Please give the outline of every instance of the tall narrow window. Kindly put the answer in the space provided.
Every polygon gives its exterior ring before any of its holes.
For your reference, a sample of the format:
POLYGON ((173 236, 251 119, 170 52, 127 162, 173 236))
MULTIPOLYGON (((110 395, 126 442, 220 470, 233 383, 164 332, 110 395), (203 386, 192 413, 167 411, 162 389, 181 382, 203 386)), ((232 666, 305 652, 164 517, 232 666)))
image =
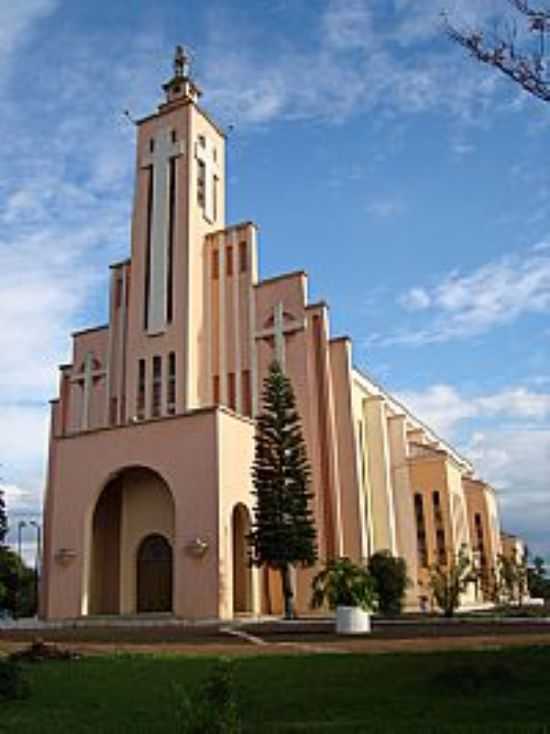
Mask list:
POLYGON ((170 352, 168 356, 168 369, 167 392, 167 411, 169 415, 175 415, 176 385, 176 356, 174 352, 170 352))
POLYGON ((233 248, 230 244, 226 249, 226 276, 233 276, 233 248))
POLYGON ((146 376, 146 363, 144 359, 140 359, 138 365, 138 376, 137 399, 137 408, 136 412, 138 420, 143 420, 145 416, 145 398, 146 376))
POLYGON ((247 245, 246 241, 241 241, 239 244, 239 270, 241 273, 246 272, 247 268, 247 245))
POLYGON ((445 537, 445 532, 443 528, 438 528, 436 531, 436 543, 438 562, 440 566, 445 566, 447 562, 446 544, 445 537))
POLYGON ((159 417, 161 414, 162 388, 162 358, 156 354, 153 358, 153 371, 152 394, 152 417, 159 417))
POLYGON ((252 405, 251 376, 249 370, 244 370, 241 375, 242 387, 242 399, 243 413, 248 416, 252 418, 252 405))
POLYGON ((235 373, 228 373, 228 407, 233 410, 236 410, 236 386, 235 373))
POLYGON ((145 265, 145 282, 144 305, 144 328, 147 329, 148 325, 149 297, 150 289, 150 264, 152 240, 153 204, 153 180, 154 172, 153 165, 147 169, 147 209, 146 232, 145 265))
POLYGON ((421 567, 428 567, 428 556, 424 513, 423 502, 423 496, 419 493, 414 494, 414 504, 417 533, 418 560, 421 567))
POLYGON ((219 279, 219 251, 215 249, 212 253, 212 279, 219 279))
POLYGON ((171 158, 169 164, 169 221, 168 244, 167 281, 167 321, 171 324, 173 317, 173 261, 174 249, 175 227, 176 205, 176 158, 171 158))
POLYGON ((440 498, 440 494, 438 491, 434 491, 432 494, 434 517, 435 525, 442 523, 443 521, 440 498))
POLYGON ((202 160, 198 160, 197 187, 197 202, 200 207, 203 208, 205 207, 205 197, 206 175, 206 169, 205 164, 202 160))

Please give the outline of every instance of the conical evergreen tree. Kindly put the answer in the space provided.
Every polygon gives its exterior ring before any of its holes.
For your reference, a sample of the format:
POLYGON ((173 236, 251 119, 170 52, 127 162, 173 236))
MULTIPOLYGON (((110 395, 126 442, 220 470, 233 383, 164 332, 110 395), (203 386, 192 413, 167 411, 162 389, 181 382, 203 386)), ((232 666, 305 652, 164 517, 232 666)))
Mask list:
POLYGON ((310 503, 313 495, 310 490, 311 471, 291 383, 277 362, 272 362, 263 386, 262 397, 262 412, 256 420, 255 457, 252 471, 254 488, 253 492, 256 498, 253 528, 249 536, 252 563, 257 566, 267 566, 280 572, 285 603, 285 619, 294 618, 294 595, 291 572, 291 568, 298 564, 305 567, 313 565, 317 559, 316 529, 310 503))
POLYGON ((6 542, 8 530, 8 521, 6 508, 3 490, 0 490, 0 549, 6 547, 6 542))

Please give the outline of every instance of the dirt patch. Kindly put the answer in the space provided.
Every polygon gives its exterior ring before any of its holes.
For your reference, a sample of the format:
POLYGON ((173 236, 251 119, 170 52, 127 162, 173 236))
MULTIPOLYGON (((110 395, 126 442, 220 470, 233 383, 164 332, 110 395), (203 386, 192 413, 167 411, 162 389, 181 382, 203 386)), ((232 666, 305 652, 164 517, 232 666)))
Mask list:
MULTIPOLYGON (((244 642, 238 645, 228 640, 227 644, 219 643, 200 644, 173 642, 157 643, 73 642, 63 646, 68 652, 84 655, 138 654, 154 654, 224 656, 241 656, 282 654, 345 653, 372 654, 403 653, 428 653, 437 651, 498 649, 508 647, 550 646, 550 634, 521 634, 501 636, 497 635, 404 639, 342 638, 312 645, 307 641, 293 641, 270 642, 260 645, 244 642)), ((0 641, 0 651, 10 654, 25 647, 21 642, 0 641)))

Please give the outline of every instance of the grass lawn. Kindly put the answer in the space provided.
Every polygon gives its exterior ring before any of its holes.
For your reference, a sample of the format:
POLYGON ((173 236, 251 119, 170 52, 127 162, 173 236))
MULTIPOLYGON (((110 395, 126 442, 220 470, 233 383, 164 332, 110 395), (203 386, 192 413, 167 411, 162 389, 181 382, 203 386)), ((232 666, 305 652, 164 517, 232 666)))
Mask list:
MULTIPOLYGON (((493 734, 500 733, 550 734, 550 648, 534 648, 496 651, 411 655, 349 655, 261 656, 234 660, 238 698, 246 732, 276 733, 291 732, 323 733, 345 732, 421 734, 493 734)), ((178 699, 178 687, 194 687, 212 667, 213 658, 164 655, 117 655, 85 658, 79 661, 31 665, 26 668, 33 694, 27 700, 0 704, 0 731, 22 734, 56 734, 77 732, 149 734, 177 732, 175 711, 178 699)))

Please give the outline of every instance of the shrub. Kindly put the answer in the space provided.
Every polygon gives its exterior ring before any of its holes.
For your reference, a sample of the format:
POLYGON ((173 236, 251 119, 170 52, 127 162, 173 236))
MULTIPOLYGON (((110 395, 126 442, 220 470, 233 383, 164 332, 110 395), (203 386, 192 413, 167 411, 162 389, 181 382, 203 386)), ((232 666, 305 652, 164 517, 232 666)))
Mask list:
POLYGON ((452 559, 449 565, 433 565, 430 569, 430 586, 435 603, 448 618, 453 617, 456 610, 460 607, 461 595, 465 593, 469 584, 476 580, 472 570, 471 561, 463 545, 457 557, 452 559))
POLYGON ((19 666, 15 663, 8 660, 4 660, 0 659, 0 700, 10 700, 22 698, 28 695, 28 685, 19 666))
POLYGON ((240 734, 241 727, 235 693, 233 666, 229 660, 220 660, 214 667, 210 674, 195 694, 191 695, 184 691, 180 695, 177 710, 178 734, 240 734))
POLYGON ((385 550, 376 553, 369 559, 368 569, 374 581, 375 588, 378 598, 380 612, 385 615, 394 616, 401 614, 406 590, 410 582, 407 576, 407 567, 404 559, 392 556, 389 551, 385 550))
POLYGON ((339 606, 359 607, 366 611, 372 611, 376 605, 377 598, 374 586, 374 581, 367 568, 356 564, 346 557, 327 561, 324 569, 314 577, 312 584, 312 595, 311 606, 318 609, 326 602, 331 610, 339 606))

